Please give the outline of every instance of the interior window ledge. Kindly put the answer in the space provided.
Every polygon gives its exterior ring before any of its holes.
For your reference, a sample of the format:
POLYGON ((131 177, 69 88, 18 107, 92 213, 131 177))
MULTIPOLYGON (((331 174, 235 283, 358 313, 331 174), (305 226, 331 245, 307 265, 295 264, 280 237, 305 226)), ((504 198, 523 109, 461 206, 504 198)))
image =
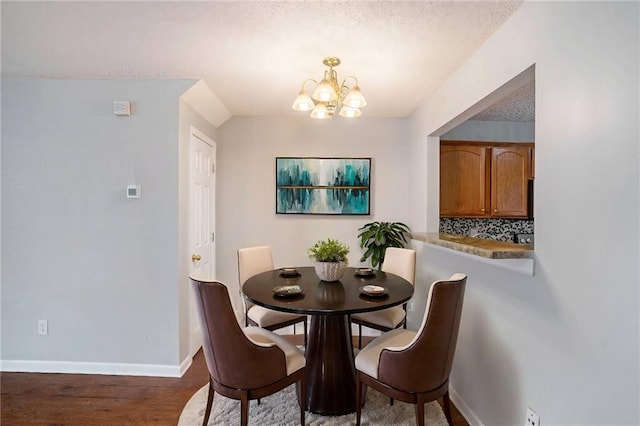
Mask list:
POLYGON ((411 239, 429 244, 440 250, 449 252, 453 252, 457 255, 469 258, 504 269, 510 270, 528 276, 534 276, 535 257, 533 247, 504 242, 444 234, 432 233, 411 233, 411 239))

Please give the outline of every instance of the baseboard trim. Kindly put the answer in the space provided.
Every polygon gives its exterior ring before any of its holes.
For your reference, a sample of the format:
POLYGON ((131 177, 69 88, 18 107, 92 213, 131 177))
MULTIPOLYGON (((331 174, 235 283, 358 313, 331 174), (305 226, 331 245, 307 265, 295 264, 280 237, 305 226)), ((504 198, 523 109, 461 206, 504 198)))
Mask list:
POLYGON ((469 425, 474 426, 485 426, 482 422, 476 415, 472 409, 466 404, 462 398, 451 385, 449 389, 450 398, 453 403, 460 413, 465 419, 469 425))
POLYGON ((51 373, 84 374, 115 375, 145 376, 160 377, 181 377, 191 364, 192 358, 188 357, 179 365, 132 364, 124 363, 71 362, 62 361, 0 360, 0 371, 5 372, 51 373))
POLYGON ((179 367, 180 375, 181 378, 191 365, 193 360, 193 356, 187 356, 182 362, 179 367))

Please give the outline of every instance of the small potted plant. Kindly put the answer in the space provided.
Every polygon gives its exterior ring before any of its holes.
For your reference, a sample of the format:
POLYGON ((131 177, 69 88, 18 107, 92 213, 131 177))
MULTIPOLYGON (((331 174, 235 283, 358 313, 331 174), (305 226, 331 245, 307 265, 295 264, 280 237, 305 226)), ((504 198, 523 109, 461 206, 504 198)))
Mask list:
POLYGON ((385 252, 388 247, 396 247, 403 248, 407 242, 406 235, 410 230, 408 226, 400 222, 370 222, 359 228, 360 248, 365 250, 360 260, 361 262, 365 262, 371 256, 371 266, 380 270, 384 261, 385 252))
POLYGON ((308 249, 309 258, 315 260, 314 264, 315 270, 320 279, 327 282, 331 282, 338 281, 344 274, 348 265, 347 253, 351 250, 345 244, 335 239, 330 238, 323 240, 318 241, 308 249))

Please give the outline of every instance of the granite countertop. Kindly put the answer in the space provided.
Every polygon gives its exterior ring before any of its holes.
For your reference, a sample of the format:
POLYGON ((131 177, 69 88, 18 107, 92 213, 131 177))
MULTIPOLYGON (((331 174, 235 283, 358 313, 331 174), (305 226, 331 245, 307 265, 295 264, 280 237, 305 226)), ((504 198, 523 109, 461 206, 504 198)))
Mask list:
POLYGON ((533 246, 480 238, 475 238, 459 235, 455 235, 440 233, 412 233, 411 237, 412 239, 466 253, 492 259, 508 259, 529 258, 534 256, 533 246))

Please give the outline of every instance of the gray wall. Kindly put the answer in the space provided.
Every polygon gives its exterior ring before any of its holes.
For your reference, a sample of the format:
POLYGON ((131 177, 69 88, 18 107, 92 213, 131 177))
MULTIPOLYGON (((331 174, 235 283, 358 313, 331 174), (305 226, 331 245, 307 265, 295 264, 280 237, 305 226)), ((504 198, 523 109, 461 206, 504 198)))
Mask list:
POLYGON ((59 361, 58 368, 109 369, 109 364, 146 365, 152 373, 172 372, 183 360, 179 351, 180 315, 178 244, 180 236, 179 222, 179 96, 196 81, 3 80, 2 87, 2 356, 4 368, 14 362, 35 361, 36 369, 44 370, 59 361), (113 100, 133 101, 133 114, 129 118, 112 115, 113 100), (127 184, 142 185, 142 198, 130 201, 124 196, 127 184), (49 336, 36 336, 37 319, 49 320, 49 336))
POLYGON ((423 224, 427 231, 437 229, 437 210, 422 206, 438 206, 438 144, 437 131, 518 74, 535 63, 536 99, 535 277, 527 277, 454 252, 416 243, 419 261, 417 282, 425 283, 461 270, 469 275, 460 337, 451 380, 454 398, 472 424, 499 425, 524 425, 526 408, 533 407, 545 425, 639 425, 639 243, 639 181, 640 5, 636 2, 527 2, 413 114, 411 120, 412 192, 417 209, 412 209, 412 225, 423 224))

